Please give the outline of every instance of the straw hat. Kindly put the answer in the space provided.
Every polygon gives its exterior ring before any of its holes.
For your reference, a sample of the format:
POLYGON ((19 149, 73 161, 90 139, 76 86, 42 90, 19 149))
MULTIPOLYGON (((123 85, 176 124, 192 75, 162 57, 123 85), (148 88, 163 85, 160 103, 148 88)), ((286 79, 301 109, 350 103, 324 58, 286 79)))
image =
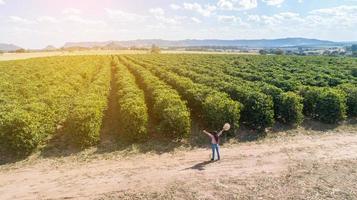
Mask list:
POLYGON ((229 123, 225 123, 223 127, 224 132, 225 131, 228 131, 230 128, 230 124, 229 123))

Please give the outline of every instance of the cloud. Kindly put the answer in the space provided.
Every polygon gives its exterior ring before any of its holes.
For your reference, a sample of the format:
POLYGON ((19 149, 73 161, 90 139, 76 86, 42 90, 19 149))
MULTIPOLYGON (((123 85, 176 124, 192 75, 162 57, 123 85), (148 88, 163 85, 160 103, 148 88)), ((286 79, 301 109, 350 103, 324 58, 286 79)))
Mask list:
POLYGON ((79 16, 75 15, 69 15, 71 16, 67 16, 64 20, 64 21, 78 23, 88 25, 105 25, 105 22, 100 20, 91 20, 86 18, 86 19, 83 18, 79 16))
POLYGON ((0 5, 4 5, 6 3, 5 0, 0 0, 0 5))
POLYGON ((191 17, 191 20, 196 23, 198 24, 203 22, 199 19, 194 17, 191 17))
POLYGON ((258 15, 248 15, 248 21, 255 22, 260 22, 261 20, 260 16, 258 15))
POLYGON ((250 29, 251 25, 250 24, 243 21, 240 17, 232 15, 221 15, 217 16, 218 21, 222 23, 226 23, 232 25, 236 25, 234 26, 238 25, 240 27, 244 27, 244 29, 250 29))
POLYGON ((263 2, 270 6, 275 6, 279 7, 283 4, 285 0, 262 0, 263 2))
POLYGON ((36 24, 36 21, 24 18, 17 16, 9 16, 9 20, 8 21, 12 23, 17 23, 21 24, 28 25, 36 24))
POLYGON ((219 0, 217 4, 218 7, 223 10, 249 10, 257 7, 258 5, 258 4, 257 0, 219 0))
POLYGON ((165 15, 165 11, 161 8, 153 8, 148 11, 153 15, 155 19, 161 23, 171 25, 177 25, 181 23, 180 21, 182 18, 183 17, 173 16, 175 17, 167 16, 165 15))
POLYGON ((145 16, 133 13, 126 12, 121 10, 117 10, 106 8, 105 10, 109 18, 116 21, 125 22, 142 22, 146 20, 148 18, 145 16))
POLYGON ((218 21, 228 23, 232 23, 241 22, 241 18, 234 16, 229 16, 223 15, 223 16, 221 15, 217 17, 218 19, 218 21))
POLYGON ((208 5, 203 5, 196 3, 184 3, 183 5, 184 9, 194 11, 198 13, 203 16, 207 17, 211 15, 216 9, 216 6, 208 5))
POLYGON ((357 6, 351 6, 344 5, 340 6, 331 8, 318 9, 311 11, 310 10, 310 14, 326 15, 331 16, 339 16, 353 14, 351 15, 356 15, 357 10, 357 6))
POLYGON ((357 6, 351 6, 343 5, 341 6, 321 9, 317 9, 309 12, 309 16, 306 17, 310 21, 310 25, 314 24, 316 25, 320 25, 320 24, 325 26, 336 30, 336 28, 352 28, 356 26, 357 26, 357 6))
POLYGON ((161 8, 153 8, 149 10, 150 13, 156 15, 156 16, 160 15, 164 15, 165 13, 165 11, 161 8))
MULTIPOLYGON (((333 38, 341 37, 340 34, 344 34, 344 37, 350 38, 356 34, 355 29, 357 26, 357 6, 342 5, 342 6, 318 9, 313 10, 305 14, 303 14, 292 12, 282 12, 270 15, 247 15, 244 19, 251 23, 251 26, 258 30, 272 31, 276 33, 288 35, 294 35, 311 36, 321 38, 322 36, 333 38)), ((229 18, 225 19, 229 21, 229 18)))
POLYGON ((260 21, 264 24, 270 26, 275 26, 284 24, 284 26, 294 25, 295 26, 298 24, 296 23, 300 23, 304 22, 304 19, 299 15, 301 14, 290 12, 282 12, 270 16, 264 15, 260 16, 260 21))
POLYGON ((35 19, 39 22, 50 23, 58 23, 61 21, 53 17, 47 16, 41 16, 35 19))
POLYGON ((170 8, 174 10, 178 10, 181 9, 181 6, 180 6, 176 4, 170 4, 170 8))
POLYGON ((62 13, 62 14, 67 15, 78 15, 82 14, 82 11, 78 9, 74 8, 67 8, 63 10, 62 13))

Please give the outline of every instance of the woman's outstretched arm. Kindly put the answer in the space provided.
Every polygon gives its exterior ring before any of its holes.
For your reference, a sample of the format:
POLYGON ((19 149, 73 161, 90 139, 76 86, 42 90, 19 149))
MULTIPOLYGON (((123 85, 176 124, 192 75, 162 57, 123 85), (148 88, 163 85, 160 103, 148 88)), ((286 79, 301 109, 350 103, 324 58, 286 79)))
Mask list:
POLYGON ((223 128, 218 134, 218 136, 222 135, 224 131, 223 128))
POLYGON ((211 137, 213 135, 205 130, 203 130, 203 134, 204 133, 209 136, 211 137))

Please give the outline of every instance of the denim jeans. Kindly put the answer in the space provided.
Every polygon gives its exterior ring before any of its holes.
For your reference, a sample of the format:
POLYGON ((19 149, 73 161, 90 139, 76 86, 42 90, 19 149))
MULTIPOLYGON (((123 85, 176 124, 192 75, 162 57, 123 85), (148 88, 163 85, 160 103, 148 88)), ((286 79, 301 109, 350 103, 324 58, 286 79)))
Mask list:
POLYGON ((215 151, 217 151, 217 156, 219 161, 220 157, 219 150, 219 145, 217 144, 211 144, 212 152, 212 159, 216 158, 215 157, 215 151))

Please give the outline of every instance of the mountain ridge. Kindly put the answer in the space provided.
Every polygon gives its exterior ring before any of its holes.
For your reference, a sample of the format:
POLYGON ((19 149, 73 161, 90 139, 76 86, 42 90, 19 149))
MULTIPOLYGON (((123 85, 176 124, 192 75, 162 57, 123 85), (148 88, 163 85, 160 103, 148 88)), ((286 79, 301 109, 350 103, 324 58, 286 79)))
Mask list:
POLYGON ((6 51, 4 52, 10 51, 14 51, 22 48, 18 46, 17 45, 4 43, 0 43, 0 51, 6 51))
POLYGON ((270 39, 238 40, 209 39, 197 39, 175 40, 151 39, 142 39, 121 41, 117 41, 91 42, 67 42, 64 46, 64 48, 75 47, 83 47, 88 48, 99 47, 103 47, 110 44, 113 45, 113 44, 124 47, 136 46, 141 47, 148 47, 153 44, 157 45, 161 47, 183 47, 206 46, 226 46, 259 48, 269 47, 273 48, 282 47, 305 46, 328 46, 348 44, 353 42, 337 42, 325 40, 302 38, 296 38, 286 38, 270 39))

